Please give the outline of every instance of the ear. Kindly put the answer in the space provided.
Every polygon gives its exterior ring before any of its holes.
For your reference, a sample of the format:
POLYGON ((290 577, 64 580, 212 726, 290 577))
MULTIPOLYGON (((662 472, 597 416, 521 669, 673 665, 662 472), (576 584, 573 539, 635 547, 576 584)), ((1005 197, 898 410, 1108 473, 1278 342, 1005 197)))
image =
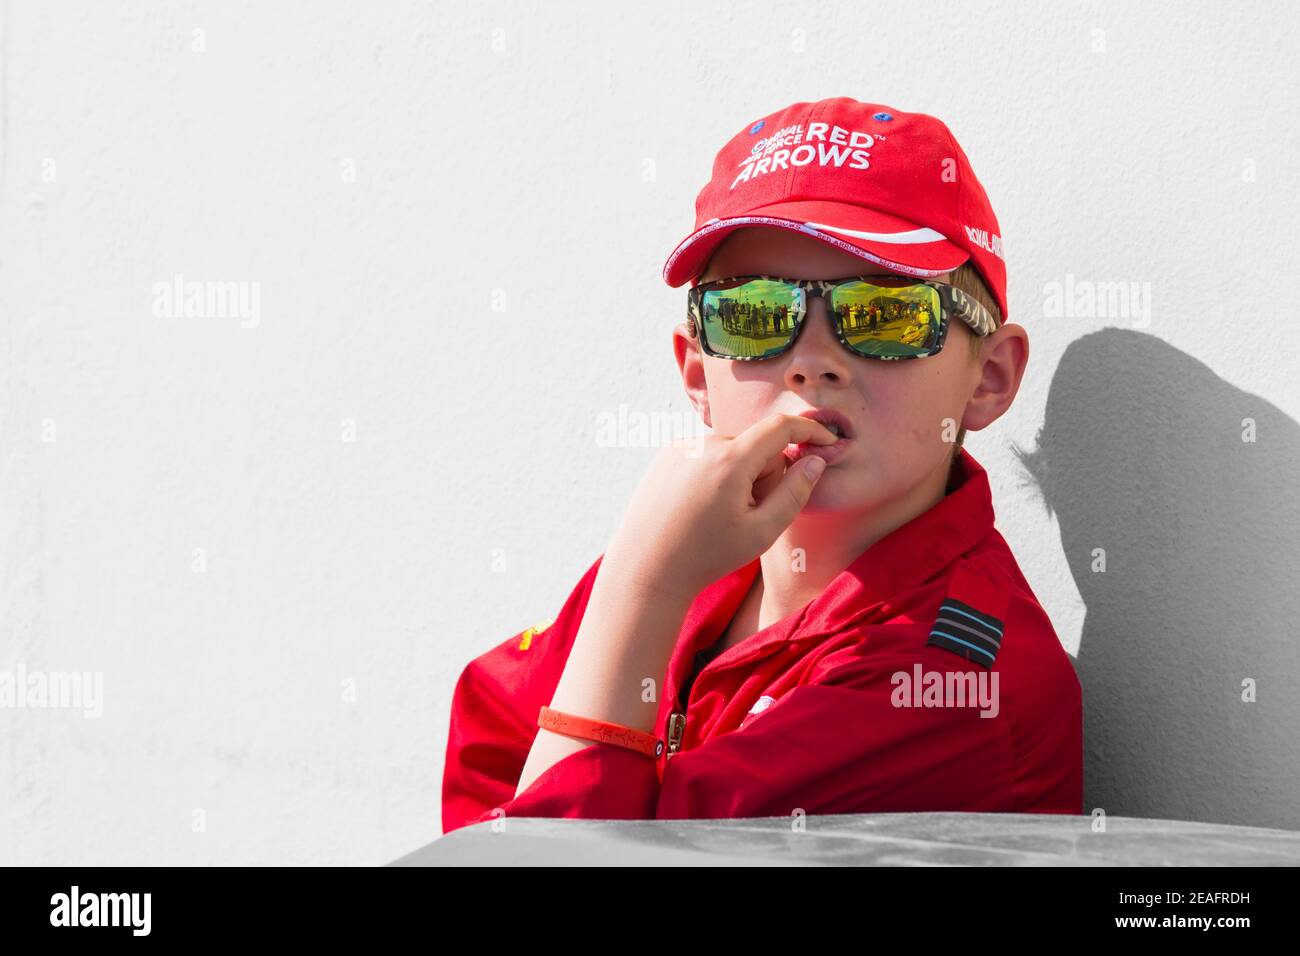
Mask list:
POLYGON ((1029 354, 1028 333, 1022 326, 1010 322, 987 337, 980 362, 979 379, 967 403, 962 425, 971 431, 981 430, 1001 416, 1011 406, 1023 377, 1029 354))
POLYGON ((700 347, 697 334, 693 334, 692 324, 689 319, 673 328, 673 348, 686 395, 706 426, 712 429, 711 413, 704 364, 704 353, 700 347))

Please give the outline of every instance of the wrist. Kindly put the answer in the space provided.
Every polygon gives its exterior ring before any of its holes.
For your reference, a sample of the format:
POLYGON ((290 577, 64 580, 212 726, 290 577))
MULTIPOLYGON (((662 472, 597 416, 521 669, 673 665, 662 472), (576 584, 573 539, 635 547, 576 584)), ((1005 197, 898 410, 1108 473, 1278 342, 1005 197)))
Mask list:
POLYGON ((653 566, 634 562, 626 563, 616 554, 603 559, 550 706, 554 709, 592 719, 605 720, 644 731, 653 729, 658 709, 658 693, 646 697, 647 680, 661 685, 693 598, 656 578, 653 566))
POLYGON ((602 558, 597 584, 603 578, 622 593, 634 595, 648 602, 665 603, 671 606, 680 606, 683 612, 693 603, 701 588, 696 586, 670 562, 659 561, 652 556, 613 544, 602 558))

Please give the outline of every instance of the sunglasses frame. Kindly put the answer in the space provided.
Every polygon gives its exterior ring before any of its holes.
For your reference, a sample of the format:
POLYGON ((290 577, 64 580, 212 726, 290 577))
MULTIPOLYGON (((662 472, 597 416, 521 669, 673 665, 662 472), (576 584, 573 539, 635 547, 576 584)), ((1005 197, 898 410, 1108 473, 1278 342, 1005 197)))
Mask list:
POLYGON ((793 348, 811 310, 808 298, 821 296, 828 306, 827 312, 841 345, 856 357, 872 360, 893 361, 923 358, 938 354, 945 345, 950 318, 957 317, 966 323, 976 335, 991 335, 997 328, 997 321, 983 305, 962 290, 950 284, 931 280, 918 279, 899 283, 899 288, 925 286, 938 293, 941 314, 939 330, 931 349, 911 355, 868 355, 854 349, 845 336, 840 316, 829 308, 828 294, 841 285, 853 282, 876 284, 881 278, 896 282, 908 279, 901 276, 864 275, 828 280, 805 280, 765 275, 747 275, 717 279, 688 289, 688 319, 691 337, 697 338, 706 354, 731 361, 763 361, 778 357, 793 348), (797 286, 805 291, 805 310, 795 325, 786 344, 776 351, 762 356, 733 356, 716 353, 708 343, 702 319, 702 295, 725 284, 735 288, 738 280, 742 283, 757 280, 775 281, 797 286))

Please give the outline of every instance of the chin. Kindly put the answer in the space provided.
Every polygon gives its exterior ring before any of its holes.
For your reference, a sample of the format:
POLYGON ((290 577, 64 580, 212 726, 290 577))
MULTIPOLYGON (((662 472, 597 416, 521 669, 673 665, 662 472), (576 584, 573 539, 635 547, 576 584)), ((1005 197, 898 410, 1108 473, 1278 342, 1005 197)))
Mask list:
POLYGON ((861 510, 870 504, 853 496, 848 482, 849 474, 830 467, 823 474, 814 488, 809 500, 801 512, 805 514, 828 514, 853 510, 861 510))

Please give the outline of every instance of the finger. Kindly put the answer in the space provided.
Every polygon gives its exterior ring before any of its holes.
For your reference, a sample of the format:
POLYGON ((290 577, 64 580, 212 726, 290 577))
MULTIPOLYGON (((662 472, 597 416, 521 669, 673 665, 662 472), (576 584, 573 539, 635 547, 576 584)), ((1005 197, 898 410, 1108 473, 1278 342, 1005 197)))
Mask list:
POLYGON ((767 460, 762 470, 754 481, 752 488, 753 504, 761 503, 781 481, 790 462, 783 453, 778 453, 767 460))
POLYGON ((755 509, 756 520, 764 541, 773 542, 790 525, 809 500, 817 482, 825 469, 825 462, 813 454, 801 459, 787 470, 782 481, 755 509))
POLYGON ((824 425, 809 418, 778 413, 761 420, 732 440, 743 460, 749 463, 753 473, 750 477, 754 478, 767 460, 785 449, 787 445, 808 442, 819 444, 832 444, 840 439, 824 425))

